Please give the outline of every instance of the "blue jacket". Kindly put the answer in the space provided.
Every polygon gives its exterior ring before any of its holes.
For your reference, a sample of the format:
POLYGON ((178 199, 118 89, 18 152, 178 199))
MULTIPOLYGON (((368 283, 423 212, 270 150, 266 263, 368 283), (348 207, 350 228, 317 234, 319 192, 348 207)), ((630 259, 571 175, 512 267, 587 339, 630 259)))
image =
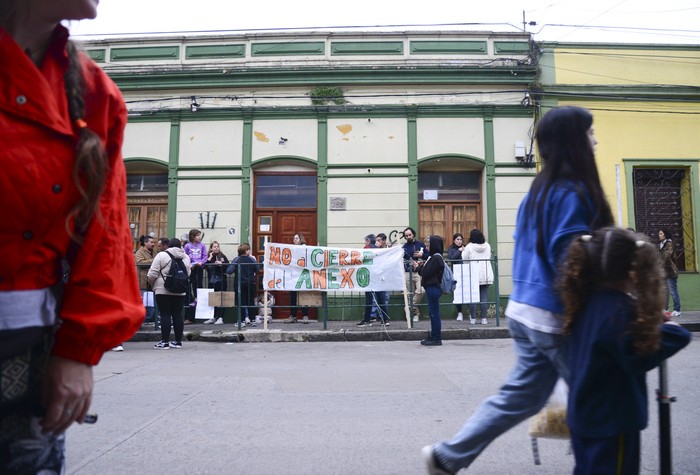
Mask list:
POLYGON ((646 372, 658 366, 661 361, 671 356, 688 344, 691 336, 689 331, 679 326, 667 324, 661 325, 661 348, 650 356, 642 357, 635 354, 629 327, 636 315, 633 299, 623 292, 608 288, 601 288, 594 291, 586 301, 585 308, 577 315, 569 341, 569 366, 571 370, 567 422, 573 432, 583 437, 608 437, 623 433, 637 432, 645 428, 648 422, 648 410, 646 372))
POLYGON ((428 253, 425 246, 420 240, 415 240, 411 243, 405 242, 402 247, 404 252, 404 270, 408 272, 412 269, 411 261, 419 261, 428 258, 428 253), (413 253, 419 250, 423 250, 423 258, 414 258, 413 253))
POLYGON ((557 182, 548 190, 542 216, 534 216, 528 208, 528 194, 519 207, 514 236, 515 244, 513 263, 513 289, 510 298, 517 302, 544 309, 556 313, 562 313, 563 306, 555 290, 555 275, 559 264, 571 239, 577 235, 588 233, 594 215, 591 200, 584 200, 578 195, 574 184, 570 182, 557 182), (538 224, 541 220, 542 224, 546 260, 539 256, 537 250, 538 224))

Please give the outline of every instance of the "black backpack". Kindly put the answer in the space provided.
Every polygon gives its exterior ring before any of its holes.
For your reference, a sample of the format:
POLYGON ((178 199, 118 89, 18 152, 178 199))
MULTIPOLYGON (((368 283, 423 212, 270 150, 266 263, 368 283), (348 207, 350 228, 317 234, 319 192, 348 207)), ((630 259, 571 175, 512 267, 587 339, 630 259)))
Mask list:
POLYGON ((162 271, 161 274, 164 280, 164 285, 165 289, 172 293, 186 293, 188 289, 189 279, 185 265, 182 259, 176 259, 168 251, 164 251, 171 257, 170 272, 168 276, 163 276, 162 271))

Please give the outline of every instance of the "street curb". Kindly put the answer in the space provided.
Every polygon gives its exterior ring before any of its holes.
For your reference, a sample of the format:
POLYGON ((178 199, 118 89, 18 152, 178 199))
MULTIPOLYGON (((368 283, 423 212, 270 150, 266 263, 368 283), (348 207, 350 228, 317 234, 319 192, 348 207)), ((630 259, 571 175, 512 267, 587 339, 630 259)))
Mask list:
MULTIPOLYGON (((420 329, 398 329, 374 331, 348 330, 344 329, 334 330, 293 330, 271 329, 265 330, 256 328, 241 331, 211 330, 186 330, 183 336, 186 341, 199 341, 217 343, 234 343, 316 342, 391 341, 418 341, 428 336, 428 330, 420 329)), ((442 340, 506 339, 511 337, 506 326, 500 327, 452 329, 442 329, 442 340)), ((150 329, 137 332, 130 340, 135 342, 152 341, 160 341, 161 335, 159 331, 150 329)), ((700 332, 700 323, 695 322, 679 323, 685 328, 692 332, 700 332)))

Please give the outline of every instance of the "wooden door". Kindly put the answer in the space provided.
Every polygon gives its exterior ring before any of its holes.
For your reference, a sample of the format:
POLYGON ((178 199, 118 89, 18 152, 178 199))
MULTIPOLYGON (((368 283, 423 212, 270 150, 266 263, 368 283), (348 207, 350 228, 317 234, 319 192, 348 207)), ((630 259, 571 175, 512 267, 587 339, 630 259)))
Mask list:
POLYGON ((452 244, 452 236, 456 233, 461 233, 465 238, 465 244, 470 231, 476 228, 481 230, 481 213, 479 204, 450 203, 440 202, 438 203, 419 203, 419 217, 418 238, 422 240, 431 235, 438 235, 443 238, 445 249, 452 244))
POLYGON ((167 204, 162 202, 154 202, 148 199, 134 200, 129 199, 127 207, 127 212, 132 238, 132 243, 136 251, 139 247, 139 240, 140 236, 152 233, 155 241, 162 237, 167 237, 167 204))

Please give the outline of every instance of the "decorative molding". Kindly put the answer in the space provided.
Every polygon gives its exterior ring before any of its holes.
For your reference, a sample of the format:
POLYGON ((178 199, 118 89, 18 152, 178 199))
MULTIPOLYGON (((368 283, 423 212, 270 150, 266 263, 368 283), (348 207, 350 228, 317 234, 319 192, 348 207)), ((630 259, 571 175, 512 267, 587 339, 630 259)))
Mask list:
POLYGON ((484 55, 488 53, 487 41, 410 41, 410 54, 450 55, 484 55))
POLYGON ((347 41, 343 42, 331 42, 331 56, 387 55, 403 55, 404 51, 404 43, 400 41, 389 41, 385 42, 373 41, 347 41))
POLYGON ((246 53, 246 48, 244 44, 228 44, 224 45, 206 45, 186 46, 185 53, 185 59, 193 60, 204 59, 242 58, 244 58, 246 53))
POLYGON ((304 56, 313 55, 325 55, 325 42, 270 42, 268 43, 253 43, 251 46, 251 56, 255 57, 258 56, 289 56, 300 55, 304 56))
POLYGON ((152 46, 148 47, 118 48, 110 49, 110 61, 114 62, 133 61, 160 61, 175 60, 179 59, 180 54, 180 50, 179 46, 159 46, 155 47, 152 46))

